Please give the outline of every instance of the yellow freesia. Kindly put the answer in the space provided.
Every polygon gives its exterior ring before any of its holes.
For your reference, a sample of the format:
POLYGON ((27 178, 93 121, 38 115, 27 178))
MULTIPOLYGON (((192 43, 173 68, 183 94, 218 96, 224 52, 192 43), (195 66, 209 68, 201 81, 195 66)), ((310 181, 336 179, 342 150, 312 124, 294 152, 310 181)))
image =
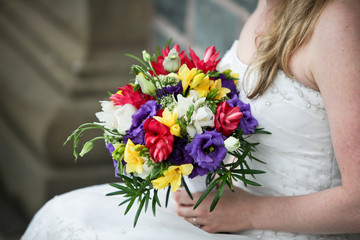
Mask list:
POLYGON ((178 124, 175 122, 177 122, 178 114, 178 110, 175 106, 175 108, 172 114, 167 107, 165 108, 163 112, 162 117, 156 116, 152 117, 161 123, 169 127, 170 129, 171 134, 176 136, 180 136, 180 128, 178 124))
POLYGON ((190 70, 187 66, 188 65, 184 64, 179 68, 178 73, 178 75, 180 78, 182 82, 183 92, 184 94, 187 89, 190 83, 193 79, 197 72, 197 70, 198 69, 194 68, 190 70))
POLYGON ((142 168, 143 162, 143 158, 140 156, 138 151, 136 151, 135 146, 135 145, 129 138, 125 147, 124 156, 124 160, 127 164, 126 165, 126 172, 129 173, 135 173, 142 174, 143 170, 143 166, 142 168))
POLYGON ((204 74, 205 73, 200 73, 196 75, 191 83, 190 82, 190 87, 199 93, 201 97, 206 97, 209 92, 210 86, 210 81, 209 76, 204 74))
POLYGON ((181 184, 181 176, 184 175, 188 175, 192 172, 193 168, 193 164, 182 164, 184 165, 176 166, 171 166, 164 172, 164 176, 158 178, 152 181, 153 186, 157 189, 161 189, 167 187, 169 183, 171 185, 171 189, 173 192, 177 191, 181 184))
POLYGON ((180 124, 177 124, 173 125, 170 129, 170 131, 172 135, 180 137, 180 133, 181 129, 179 125, 180 124))
POLYGON ((221 79, 217 79, 219 80, 212 81, 211 85, 210 90, 214 89, 218 89, 219 90, 218 93, 214 99, 217 100, 219 100, 226 96, 229 92, 230 94, 230 89, 226 88, 223 88, 222 85, 221 79))

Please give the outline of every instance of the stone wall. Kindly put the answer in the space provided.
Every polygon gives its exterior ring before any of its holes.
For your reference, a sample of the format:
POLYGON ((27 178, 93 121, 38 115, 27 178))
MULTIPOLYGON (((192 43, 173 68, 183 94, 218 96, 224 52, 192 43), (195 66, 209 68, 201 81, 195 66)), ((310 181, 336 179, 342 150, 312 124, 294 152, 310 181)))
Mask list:
POLYGON ((129 81, 132 77, 129 73, 129 67, 133 62, 123 55, 129 53, 140 55, 142 49, 154 50, 156 45, 163 46, 171 38, 185 49, 190 46, 201 54, 207 46, 214 44, 223 54, 237 37, 244 22, 254 8, 257 1, 253 0, 125 0, 118 1, 102 0, 0 0, 0 176, 0 180, 7 193, 19 203, 29 217, 46 201, 56 195, 79 187, 108 182, 116 181, 113 171, 112 162, 102 143, 97 144, 93 151, 75 164, 72 155, 71 145, 63 146, 64 139, 81 123, 96 121, 94 113, 101 110, 98 101, 108 98, 107 91, 114 92, 117 87, 129 81))
POLYGON ((245 21, 257 5, 257 0, 153 0, 153 4, 155 11, 155 15, 152 22, 151 35, 152 33, 153 46, 157 45, 162 46, 171 38, 173 38, 173 43, 179 43, 182 49, 187 49, 189 45, 198 52, 203 53, 206 48, 211 45, 215 45, 218 50, 220 50, 221 56, 229 49, 235 39, 238 39, 240 31, 245 21))
POLYGON ((70 145, 63 147, 63 143, 71 132, 82 123, 95 121, 94 113, 101 110, 98 101, 108 97, 107 91, 116 91, 116 87, 129 81, 132 77, 129 73, 130 62, 125 53, 138 51, 145 48, 148 41, 150 4, 148 0, 114 1, 92 0, 0 0, 0 149, 1 153, 0 166, 0 180, 6 191, 13 199, 17 199, 29 217, 47 200, 55 195, 78 187, 107 182, 115 181, 111 158, 104 148, 103 143, 99 142, 93 152, 75 164, 70 145))

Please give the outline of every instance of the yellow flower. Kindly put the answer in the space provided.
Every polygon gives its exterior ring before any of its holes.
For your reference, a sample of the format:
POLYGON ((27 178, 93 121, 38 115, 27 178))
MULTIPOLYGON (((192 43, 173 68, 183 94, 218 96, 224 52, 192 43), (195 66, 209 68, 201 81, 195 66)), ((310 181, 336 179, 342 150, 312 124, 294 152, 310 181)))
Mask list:
POLYGON ((188 175, 192 172, 193 168, 193 164, 182 164, 184 165, 176 166, 171 166, 164 172, 164 176, 158 178, 152 181, 154 188, 159 189, 165 188, 170 182, 171 188, 173 192, 177 191, 181 184, 181 176, 184 175, 188 175))
POLYGON ((173 125, 170 129, 170 131, 172 135, 180 137, 180 132, 181 128, 180 128, 179 124, 177 124, 173 125))
POLYGON ((176 107, 175 108, 172 114, 167 107, 163 112, 162 117, 156 116, 152 117, 161 123, 169 127, 170 129, 171 134, 176 136, 180 136, 180 128, 178 124, 177 125, 178 111, 176 107))
POLYGON ((218 93, 216 97, 213 99, 219 100, 226 96, 230 91, 231 90, 227 88, 223 88, 222 85, 221 79, 217 79, 219 80, 212 81, 211 85, 210 90, 215 89, 219 89, 218 93))
POLYGON ((139 154, 139 152, 135 149, 135 145, 129 138, 125 147, 124 157, 124 161, 127 163, 126 166, 126 172, 129 173, 135 173, 142 174, 143 170, 143 166, 142 168, 143 163, 143 159, 139 154))
POLYGON ((195 90, 200 94, 200 97, 206 97, 209 92, 210 84, 209 76, 204 74, 205 73, 200 73, 196 75, 193 80, 190 84, 190 87, 195 90))
POLYGON ((184 94, 187 89, 190 83, 196 74, 198 69, 194 68, 190 70, 189 69, 186 64, 183 64, 180 68, 178 72, 178 74, 182 82, 183 92, 184 94))

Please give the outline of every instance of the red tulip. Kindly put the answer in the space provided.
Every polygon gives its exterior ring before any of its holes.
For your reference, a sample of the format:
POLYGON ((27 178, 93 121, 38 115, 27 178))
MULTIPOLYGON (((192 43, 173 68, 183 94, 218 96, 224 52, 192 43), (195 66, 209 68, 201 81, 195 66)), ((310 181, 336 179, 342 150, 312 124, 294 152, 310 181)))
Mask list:
POLYGON ((170 132, 170 128, 162 124, 153 118, 150 118, 145 121, 144 125, 145 135, 145 146, 149 149, 149 153, 152 159, 156 162, 161 162, 167 159, 172 151, 173 147, 174 137, 170 132))
POLYGON ((222 133, 223 135, 227 137, 237 128, 241 118, 242 118, 243 114, 240 110, 240 107, 230 107, 228 103, 225 101, 218 106, 217 111, 215 115, 215 126, 217 131, 222 133))

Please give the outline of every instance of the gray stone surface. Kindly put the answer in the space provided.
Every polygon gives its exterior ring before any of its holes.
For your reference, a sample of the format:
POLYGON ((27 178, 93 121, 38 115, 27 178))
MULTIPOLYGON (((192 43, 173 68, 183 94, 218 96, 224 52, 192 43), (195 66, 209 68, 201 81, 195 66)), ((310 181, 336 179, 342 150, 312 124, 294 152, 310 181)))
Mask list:
MULTIPOLYGON (((93 151, 75 164, 70 144, 64 147, 63 143, 69 134, 80 124, 97 120, 93 114, 101 110, 98 100, 108 100, 107 91, 116 92, 118 87, 128 82, 132 77, 129 72, 132 61, 125 53, 142 52, 148 41, 148 18, 149 2, 144 0, 120 1, 84 0, 78 1, 30 0, 0 0, 0 148, 1 152, 0 165, 0 179, 4 186, 4 191, 18 201, 26 216, 30 217, 49 199, 58 194, 80 187, 94 184, 117 181, 114 176, 113 164, 110 155, 100 140, 93 151)), ((94 132, 84 137, 86 139, 102 134, 102 132, 94 132)))
POLYGON ((174 25, 175 29, 176 28, 180 30, 178 31, 185 32, 186 7, 186 2, 188 1, 170 0, 153 0, 154 3, 153 8, 154 6, 156 12, 161 15, 165 17, 170 23, 174 25))
POLYGON ((230 12, 217 2, 206 0, 196 0, 196 11, 194 22, 195 28, 195 32, 194 36, 196 45, 202 46, 206 47, 211 45, 215 45, 218 50, 223 54, 230 47, 234 40, 238 38, 238 32, 240 21, 239 17, 234 14, 235 13, 230 12))

